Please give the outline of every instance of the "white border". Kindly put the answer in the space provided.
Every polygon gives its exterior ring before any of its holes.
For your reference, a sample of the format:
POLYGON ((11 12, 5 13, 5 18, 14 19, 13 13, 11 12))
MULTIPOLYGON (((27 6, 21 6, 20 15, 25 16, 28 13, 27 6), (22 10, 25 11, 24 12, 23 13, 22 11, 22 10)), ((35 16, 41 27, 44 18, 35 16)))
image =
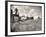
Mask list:
POLYGON ((40 33, 44 33, 44 4, 39 4, 27 3, 22 3, 12 2, 8 2, 8 35, 14 35, 25 34, 31 34, 40 33), (10 6, 11 4, 20 5, 27 5, 38 6, 42 6, 42 31, 36 31, 24 32, 10 32, 10 6))

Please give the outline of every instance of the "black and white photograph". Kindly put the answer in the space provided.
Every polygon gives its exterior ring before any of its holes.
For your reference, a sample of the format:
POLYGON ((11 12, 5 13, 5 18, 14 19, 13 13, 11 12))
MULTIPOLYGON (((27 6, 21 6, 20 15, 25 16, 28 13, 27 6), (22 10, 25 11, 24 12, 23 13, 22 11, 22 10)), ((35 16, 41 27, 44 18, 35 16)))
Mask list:
POLYGON ((11 9, 10 20, 11 32, 17 32, 30 31, 40 31, 42 28, 42 7, 40 6, 26 6, 22 5, 24 6, 15 5, 11 5, 11 9))
POLYGON ((8 33, 8 35, 14 35, 27 34, 39 34, 37 33, 41 34, 39 33, 44 33, 44 2, 43 4, 39 3, 29 3, 25 2, 27 3, 17 2, 8 2, 7 7, 8 19, 8 24, 7 25, 8 29, 7 27, 8 33))

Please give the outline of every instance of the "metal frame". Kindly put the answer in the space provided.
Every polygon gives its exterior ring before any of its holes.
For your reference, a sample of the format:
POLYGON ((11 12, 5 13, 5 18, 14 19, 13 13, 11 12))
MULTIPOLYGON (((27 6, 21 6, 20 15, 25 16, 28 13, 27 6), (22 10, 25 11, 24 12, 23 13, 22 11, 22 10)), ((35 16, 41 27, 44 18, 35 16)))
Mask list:
POLYGON ((45 34, 45 3, 39 2, 29 2, 25 1, 27 2, 23 1, 5 1, 5 36, 21 36, 32 35, 36 35, 45 34), (14 2, 25 3, 29 3, 40 4, 44 4, 44 33, 40 33, 34 34, 26 34, 14 35, 8 35, 8 9, 7 5, 8 7, 8 2, 14 2))

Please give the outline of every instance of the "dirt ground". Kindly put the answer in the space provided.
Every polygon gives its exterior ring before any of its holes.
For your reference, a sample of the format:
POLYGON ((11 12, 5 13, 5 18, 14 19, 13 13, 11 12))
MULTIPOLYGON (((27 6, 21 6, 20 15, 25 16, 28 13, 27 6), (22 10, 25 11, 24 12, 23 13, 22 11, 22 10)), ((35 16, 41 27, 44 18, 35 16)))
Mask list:
POLYGON ((29 31, 38 31, 42 30, 42 19, 40 18, 41 19, 31 20, 31 19, 21 22, 22 21, 11 23, 11 31, 14 32, 18 32, 29 31))

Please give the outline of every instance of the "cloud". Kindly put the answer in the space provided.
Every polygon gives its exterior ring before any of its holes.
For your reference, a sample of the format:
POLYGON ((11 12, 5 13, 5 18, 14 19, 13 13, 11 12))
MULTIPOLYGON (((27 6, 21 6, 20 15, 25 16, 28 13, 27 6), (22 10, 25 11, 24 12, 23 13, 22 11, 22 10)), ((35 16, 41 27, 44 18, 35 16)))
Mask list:
POLYGON ((26 16, 30 17, 34 16, 38 16, 42 17, 41 7, 39 6, 13 6, 12 9, 13 9, 17 8, 18 10, 19 15, 22 16, 26 16))

